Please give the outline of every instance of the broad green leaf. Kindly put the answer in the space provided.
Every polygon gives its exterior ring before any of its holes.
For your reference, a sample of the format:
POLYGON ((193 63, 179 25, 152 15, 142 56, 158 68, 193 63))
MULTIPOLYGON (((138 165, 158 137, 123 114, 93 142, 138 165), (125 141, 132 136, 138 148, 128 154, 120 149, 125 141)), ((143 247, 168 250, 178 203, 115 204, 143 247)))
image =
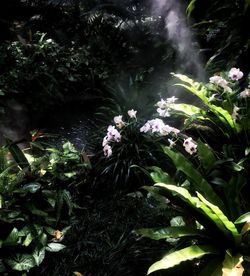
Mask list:
POLYGON ((48 251, 53 252, 57 252, 65 248, 66 246, 62 244, 58 243, 51 242, 53 243, 48 243, 46 249, 48 251))
POLYGON ((186 76, 187 75, 179 74, 171 73, 171 75, 177 78, 186 83, 187 83, 192 86, 195 84, 194 80, 186 76))
POLYGON ((204 116, 201 115, 206 114, 204 110, 193 105, 189 104, 179 103, 181 104, 171 104, 170 109, 171 107, 171 113, 173 109, 174 110, 185 114, 189 117, 195 115, 199 114, 202 116, 197 116, 196 118, 203 118, 204 120, 204 116))
POLYGON ((149 229, 145 229, 147 228, 136 230, 136 232, 144 237, 147 237, 156 240, 171 238, 178 238, 188 236, 200 236, 205 237, 206 235, 206 233, 204 231, 196 229, 191 227, 183 226, 177 227, 179 226, 175 226, 173 227, 159 228, 153 229, 155 228, 149 229))
POLYGON ((3 243, 5 245, 17 245, 17 244, 19 240, 19 235, 18 230, 17 228, 13 228, 13 229, 9 235, 8 236, 3 243))
POLYGON ((199 139, 197 143, 198 143, 198 153, 201 163, 204 168, 204 169, 209 170, 213 167, 216 160, 216 159, 214 155, 213 150, 206 144, 205 144, 199 139))
POLYGON ((222 223, 228 231, 230 231, 235 239, 236 243, 238 244, 240 241, 240 235, 238 232, 238 231, 233 222, 230 221, 219 208, 219 207, 211 203, 207 200, 199 193, 197 191, 197 195, 200 200, 209 207, 216 216, 217 218, 214 222, 219 225, 220 224, 222 223))
POLYGON ((215 248, 211 246, 205 246, 207 245, 200 246, 194 245, 174 252, 169 254, 164 257, 159 261, 154 263, 149 269, 147 274, 149 275, 150 274, 156 271, 163 269, 167 269, 175 266, 181 263, 181 262, 203 257, 204 255, 211 254, 219 254, 218 249, 215 248))
POLYGON ((180 197, 181 197, 188 201, 189 204, 195 207, 196 207, 198 198, 194 197, 192 197, 188 190, 182 187, 180 187, 173 185, 169 185, 162 183, 157 183, 153 186, 164 188, 170 191, 174 194, 175 193, 180 197))
POLYGON ((237 220, 233 223, 238 224, 246 222, 250 222, 250 212, 248 212, 242 215, 237 219, 235 219, 237 220))
POLYGON ((39 266, 41 264, 45 257, 45 248, 43 248, 40 250, 37 249, 39 248, 35 249, 32 255, 34 259, 36 265, 39 266))
POLYGON ((6 263, 14 270, 21 271, 27 271, 29 270, 36 265, 34 259, 32 255, 24 254, 17 254, 11 259, 6 259, 6 263))
POLYGON ((238 129, 237 125, 233 119, 231 114, 226 110, 218 106, 217 106, 210 104, 209 106, 212 112, 225 124, 229 124, 231 128, 236 130, 238 129))
POLYGON ((223 264, 222 272, 223 272, 222 276, 241 276, 243 275, 244 269, 242 265, 243 260, 243 256, 239 254, 234 256, 233 256, 229 250, 227 250, 223 264))
POLYGON ((181 171, 187 175, 190 179, 192 185, 194 189, 202 193, 208 200, 217 205, 224 211, 225 209, 224 205, 222 201, 214 191, 210 185, 202 176, 199 171, 195 169, 192 163, 182 154, 178 152, 176 152, 172 150, 167 147, 163 147, 164 152, 171 158, 177 170, 181 171))
POLYGON ((151 167, 149 168, 153 170, 154 171, 150 173, 150 175, 154 182, 166 183, 171 184, 175 184, 175 181, 171 178, 172 177, 161 169, 162 168, 157 167, 153 166, 155 167, 151 167))

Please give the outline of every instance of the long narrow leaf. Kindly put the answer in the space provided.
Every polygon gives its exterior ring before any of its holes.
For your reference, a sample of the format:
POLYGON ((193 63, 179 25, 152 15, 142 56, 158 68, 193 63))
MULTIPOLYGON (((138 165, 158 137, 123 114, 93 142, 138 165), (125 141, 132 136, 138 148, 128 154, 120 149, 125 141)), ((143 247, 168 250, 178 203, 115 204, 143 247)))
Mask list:
POLYGON ((156 240, 171 238, 178 238, 188 236, 198 236, 207 237, 205 231, 185 226, 177 226, 173 227, 169 227, 152 229, 146 228, 140 229, 135 232, 145 237, 147 237, 156 240))
POLYGON ((19 166, 23 169, 30 166, 28 165, 30 165, 27 159, 21 149, 14 143, 9 139, 6 139, 6 142, 8 146, 8 148, 14 159, 19 166))
POLYGON ((239 217, 239 218, 233 223, 238 224, 246 222, 249 222, 250 220, 250 212, 248 212, 244 214, 239 217))
POLYGON ((211 202, 217 205, 220 209, 225 210, 225 207, 222 201, 214 191, 210 185, 202 176, 199 171, 195 169, 192 163, 182 154, 178 152, 174 152, 174 151, 167 147, 163 147, 164 152, 171 158, 173 162, 177 169, 177 170, 181 171, 187 175, 192 181, 192 186, 193 184, 194 189, 200 192, 211 202))
POLYGON ((154 263, 149 269, 147 274, 149 275, 150 274, 156 271, 163 269, 167 269, 175 266, 179 264, 184 261, 191 260, 205 256, 203 255, 212 254, 219 254, 218 249, 215 248, 211 246, 205 246, 207 245, 200 246, 194 245, 169 254, 164 257, 159 261, 154 263))
POLYGON ((240 234, 239 234, 237 229, 235 226, 225 215, 218 207, 211 203, 207 200, 199 193, 197 191, 197 194, 198 198, 210 208, 214 213, 217 216, 216 223, 222 223, 225 227, 227 230, 231 232, 237 244, 240 242, 240 234))

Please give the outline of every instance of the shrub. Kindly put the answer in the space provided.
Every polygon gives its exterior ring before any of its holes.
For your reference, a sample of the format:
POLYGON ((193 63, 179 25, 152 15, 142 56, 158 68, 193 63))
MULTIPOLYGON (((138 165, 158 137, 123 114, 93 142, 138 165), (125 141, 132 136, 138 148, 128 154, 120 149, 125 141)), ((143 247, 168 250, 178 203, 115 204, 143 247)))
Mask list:
POLYGON ((70 220, 74 215, 74 210, 77 206, 73 201, 70 191, 70 185, 76 185, 75 170, 77 166, 77 173, 79 173, 81 166, 80 156, 69 142, 65 144, 63 152, 53 149, 52 153, 37 157, 33 155, 25 155, 14 142, 8 141, 8 147, 2 147, 0 150, 0 219, 1 231, 0 240, 1 244, 0 257, 0 271, 14 273, 13 270, 20 271, 28 271, 34 267, 40 265, 44 259, 46 251, 55 252, 59 251, 65 247, 61 242, 69 229, 70 220), (13 159, 9 159, 10 152, 13 159))
POLYGON ((159 168, 153 168, 152 178, 156 183, 153 188, 145 188, 156 197, 160 195, 167 197, 174 208, 179 207, 185 221, 184 225, 154 229, 142 229, 137 232, 143 235, 157 240, 175 238, 175 242, 181 241, 178 248, 170 251, 159 261, 153 264, 149 269, 148 274, 161 269, 168 269, 184 261, 197 259, 207 255, 212 255, 206 259, 207 263, 201 262, 199 266, 203 267, 202 275, 210 275, 216 272, 219 276, 228 273, 236 273, 243 276, 243 271, 248 272, 249 239, 248 234, 249 203, 246 196, 248 189, 249 169, 249 139, 249 116, 248 107, 249 93, 248 88, 242 91, 237 81, 242 78, 243 74, 239 69, 232 68, 227 75, 228 81, 224 75, 211 77, 209 84, 197 83, 183 75, 174 75, 184 82, 181 86, 198 97, 201 101, 199 106, 185 103, 172 103, 162 100, 158 104, 158 114, 171 114, 185 118, 183 129, 169 147, 163 146, 164 151, 176 168, 176 173, 164 172, 159 168), (189 131, 207 123, 209 128, 220 135, 216 146, 210 140, 206 141, 200 132, 196 132, 192 138, 186 136, 189 131), (183 248, 184 240, 187 247, 183 248), (238 225, 244 223, 242 227, 238 225))

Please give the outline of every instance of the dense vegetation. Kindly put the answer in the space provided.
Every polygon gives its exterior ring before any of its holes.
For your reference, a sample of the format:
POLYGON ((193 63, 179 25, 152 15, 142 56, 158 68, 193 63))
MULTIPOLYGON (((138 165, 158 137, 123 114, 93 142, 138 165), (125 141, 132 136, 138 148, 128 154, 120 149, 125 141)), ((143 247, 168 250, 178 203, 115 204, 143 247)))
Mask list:
POLYGON ((248 275, 250 271, 250 205, 249 201, 250 135, 250 89, 249 44, 250 38, 248 25, 250 8, 250 0, 200 1, 148 1, 64 0, 60 1, 12 0, 0 2, 0 131, 2 144, 0 149, 0 273, 7 275, 137 275, 184 275, 187 271, 192 275, 248 275), (45 130, 32 130, 20 136, 14 135, 10 125, 27 129, 31 125, 37 127, 42 120, 45 127, 57 108, 62 110, 76 106, 86 106, 96 112, 91 118, 95 126, 89 136, 84 150, 79 150, 68 140, 59 147, 45 130))

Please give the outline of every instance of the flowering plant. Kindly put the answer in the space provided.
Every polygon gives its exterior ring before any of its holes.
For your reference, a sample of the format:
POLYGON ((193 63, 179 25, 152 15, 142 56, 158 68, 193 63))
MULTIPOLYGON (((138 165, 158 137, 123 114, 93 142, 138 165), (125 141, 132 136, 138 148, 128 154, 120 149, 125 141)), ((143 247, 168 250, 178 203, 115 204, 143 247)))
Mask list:
POLYGON ((250 150, 249 139, 249 101, 248 88, 242 91, 239 81, 244 75, 238 68, 232 68, 227 74, 211 77, 208 84, 197 83, 185 76, 177 74, 173 75, 185 83, 177 84, 185 88, 201 100, 197 105, 176 102, 176 98, 172 101, 162 99, 157 105, 159 115, 164 117, 173 116, 185 118, 181 131, 176 135, 174 143, 170 143, 168 147, 163 146, 164 153, 170 158, 176 169, 176 173, 164 172, 159 168, 153 166, 152 178, 156 184, 152 187, 145 188, 155 197, 166 196, 170 202, 174 208, 178 207, 186 222, 185 226, 171 227, 156 229, 140 229, 137 233, 156 240, 174 238, 181 244, 185 236, 187 247, 171 251, 164 257, 149 268, 148 274, 161 269, 167 269, 179 264, 184 261, 203 257, 205 255, 211 255, 208 264, 204 262, 199 263, 203 268, 202 275, 210 275, 217 273, 216 275, 243 275, 243 272, 249 273, 248 266, 250 248, 249 239, 249 212, 250 207, 247 196, 249 192, 248 182, 250 178, 249 171, 250 159, 248 155, 250 150), (211 128, 213 135, 221 135, 215 144, 210 137, 206 138, 201 131, 193 132, 200 125, 207 126, 206 131, 211 128), (183 135, 192 132, 193 136, 184 139, 183 144, 185 151, 181 152, 178 144, 183 135), (244 224, 240 228, 239 224, 244 224))

